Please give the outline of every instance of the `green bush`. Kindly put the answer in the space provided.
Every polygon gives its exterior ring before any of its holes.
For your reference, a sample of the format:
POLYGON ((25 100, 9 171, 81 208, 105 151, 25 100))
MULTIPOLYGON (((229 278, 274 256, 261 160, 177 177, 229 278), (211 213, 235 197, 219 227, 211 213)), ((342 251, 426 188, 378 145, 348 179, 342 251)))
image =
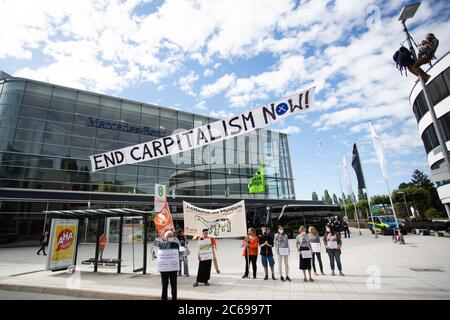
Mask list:
POLYGON ((425 217, 429 219, 441 218, 444 217, 442 213, 436 209, 434 208, 430 208, 425 211, 425 217))

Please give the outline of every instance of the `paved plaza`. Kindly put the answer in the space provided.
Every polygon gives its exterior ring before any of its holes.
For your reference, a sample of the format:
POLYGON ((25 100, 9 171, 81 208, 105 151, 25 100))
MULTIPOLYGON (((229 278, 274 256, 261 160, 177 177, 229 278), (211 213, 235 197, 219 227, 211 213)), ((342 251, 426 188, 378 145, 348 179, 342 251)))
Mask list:
MULTIPOLYGON (((194 241, 190 243, 191 254, 189 264, 191 277, 178 277, 178 291, 179 299, 216 299, 229 300, 252 299, 288 299, 293 300, 318 299, 450 299, 450 238, 445 237, 406 235, 406 245, 392 244, 390 236, 381 236, 376 239, 365 229, 360 237, 353 228, 352 238, 343 240, 342 262, 345 277, 331 276, 328 256, 323 252, 325 276, 314 277, 315 282, 304 283, 302 274, 298 267, 298 256, 291 253, 289 260, 291 282, 263 280, 263 269, 258 258, 258 279, 241 279, 244 269, 244 259, 241 255, 240 240, 234 239, 219 240, 218 248, 220 275, 213 270, 209 287, 201 286, 193 288, 198 265, 196 245, 194 241)), ((124 245, 124 265, 122 274, 116 274, 116 269, 111 267, 99 267, 99 272, 94 274, 92 266, 79 265, 76 273, 72 275, 64 271, 52 273, 44 270, 46 256, 36 256, 36 247, 0 249, 0 299, 4 299, 8 292, 15 291, 11 295, 21 299, 21 295, 16 292, 39 293, 45 295, 60 295, 81 298, 114 299, 160 299, 161 285, 159 273, 155 269, 155 261, 151 260, 150 245, 149 250, 148 274, 132 273, 133 262, 131 249, 124 245)), ((94 245, 80 245, 78 262, 93 256, 94 245)), ((113 256, 116 251, 115 245, 110 244, 105 252, 105 257, 113 256)), ((291 250, 295 245, 294 240, 290 240, 291 250)), ((134 263, 136 267, 140 262, 136 257, 134 263)), ((279 278, 278 269, 276 264, 276 277, 279 278)))

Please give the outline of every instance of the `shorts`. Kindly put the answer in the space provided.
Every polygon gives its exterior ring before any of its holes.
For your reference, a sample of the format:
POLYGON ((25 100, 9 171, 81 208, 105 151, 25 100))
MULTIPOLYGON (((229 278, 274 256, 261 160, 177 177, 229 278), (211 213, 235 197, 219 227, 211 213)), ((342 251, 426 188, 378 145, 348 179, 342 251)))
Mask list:
POLYGON ((261 259, 263 267, 266 268, 267 266, 267 262, 268 262, 270 267, 273 267, 275 263, 274 260, 273 256, 261 256, 261 259))

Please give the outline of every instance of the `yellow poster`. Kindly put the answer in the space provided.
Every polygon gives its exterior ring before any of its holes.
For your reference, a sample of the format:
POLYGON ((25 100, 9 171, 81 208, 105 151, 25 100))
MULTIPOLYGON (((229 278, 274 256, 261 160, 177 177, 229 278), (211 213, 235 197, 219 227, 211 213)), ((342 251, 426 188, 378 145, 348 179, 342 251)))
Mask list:
POLYGON ((74 263, 76 250, 78 226, 78 220, 60 219, 53 219, 50 238, 51 242, 50 252, 48 264, 48 270, 62 269, 66 268, 74 263))

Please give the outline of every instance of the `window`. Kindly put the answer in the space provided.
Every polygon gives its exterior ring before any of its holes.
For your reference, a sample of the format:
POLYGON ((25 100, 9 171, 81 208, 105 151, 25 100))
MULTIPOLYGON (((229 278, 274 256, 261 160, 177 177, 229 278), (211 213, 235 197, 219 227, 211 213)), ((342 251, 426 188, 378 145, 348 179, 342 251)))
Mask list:
POLYGON ((52 109, 60 111, 64 111, 72 113, 75 111, 76 93, 76 92, 69 91, 60 89, 54 89, 52 98, 51 107, 52 109))
POLYGON ((103 119, 120 120, 120 112, 121 104, 120 100, 115 100, 103 98, 102 97, 101 102, 99 114, 99 117, 103 119))
POLYGON ((447 141, 450 140, 450 112, 447 113, 441 117, 439 119, 441 123, 443 131, 444 131, 445 137, 447 141))
POLYGON ((21 108, 21 113, 20 111, 21 116, 30 117, 30 118, 39 119, 43 119, 43 120, 47 119, 47 117, 48 109, 44 109, 23 105, 21 108))
POLYGON ((48 115, 48 120, 57 122, 61 122, 65 123, 72 124, 73 120, 73 113, 59 112, 60 111, 49 110, 48 115))
POLYGON ((98 96, 90 95, 82 93, 79 93, 77 102, 76 111, 77 113, 85 115, 96 116, 98 115, 99 101, 100 100, 98 96))
POLYGON ((428 87, 431 97, 434 106, 435 105, 437 104, 449 95, 449 91, 445 84, 444 79, 442 74, 438 76, 430 82, 427 87, 428 87))
POLYGON ((422 135, 422 140, 424 144, 427 155, 429 153, 439 145, 435 130, 433 126, 434 125, 431 125, 425 129, 422 135))

